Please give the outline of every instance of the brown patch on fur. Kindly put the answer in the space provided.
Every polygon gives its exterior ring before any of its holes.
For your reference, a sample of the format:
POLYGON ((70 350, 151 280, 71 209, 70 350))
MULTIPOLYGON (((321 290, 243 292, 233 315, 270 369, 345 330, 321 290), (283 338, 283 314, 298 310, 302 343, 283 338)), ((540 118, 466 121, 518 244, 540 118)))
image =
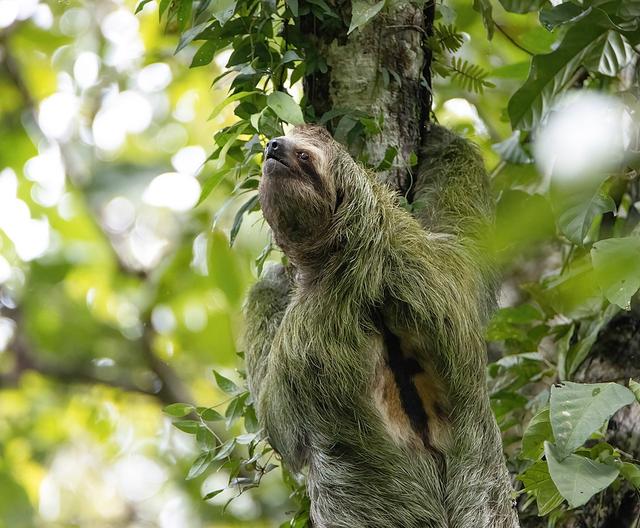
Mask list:
POLYGON ((414 378, 414 384, 422 402, 426 413, 429 419, 429 439, 431 444, 439 451, 444 452, 451 446, 451 429, 447 409, 445 390, 434 372, 424 371, 417 374, 414 378))

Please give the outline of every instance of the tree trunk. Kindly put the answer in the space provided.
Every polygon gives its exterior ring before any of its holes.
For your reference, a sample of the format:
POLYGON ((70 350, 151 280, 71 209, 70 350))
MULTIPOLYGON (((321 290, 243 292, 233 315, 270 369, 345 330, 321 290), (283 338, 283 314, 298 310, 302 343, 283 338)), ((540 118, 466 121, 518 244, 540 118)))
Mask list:
MULTIPOLYGON (((328 70, 325 74, 317 72, 305 78, 305 93, 318 118, 329 110, 342 108, 361 111, 374 117, 384 117, 383 132, 369 139, 364 147, 370 163, 375 165, 383 159, 387 147, 397 147, 398 155, 393 166, 380 177, 395 189, 406 192, 411 184, 407 164, 411 153, 417 154, 422 134, 428 121, 431 105, 430 82, 430 69, 431 53, 425 45, 425 37, 431 33, 434 16, 434 4, 431 2, 423 8, 412 4, 404 4, 376 16, 365 25, 348 35, 344 28, 338 33, 317 26, 317 19, 309 17, 303 20, 303 28, 312 35, 312 45, 317 54, 326 60, 328 70)), ((336 8, 346 20, 350 20, 350 2, 338 0, 336 8)))

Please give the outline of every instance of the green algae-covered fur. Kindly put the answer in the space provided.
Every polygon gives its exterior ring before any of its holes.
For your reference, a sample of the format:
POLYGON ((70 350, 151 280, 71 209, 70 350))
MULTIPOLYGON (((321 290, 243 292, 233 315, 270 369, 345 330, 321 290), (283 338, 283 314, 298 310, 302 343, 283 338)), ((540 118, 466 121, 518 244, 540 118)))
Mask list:
POLYGON ((485 379, 486 351, 482 330, 494 304, 495 282, 483 243, 492 220, 492 202, 481 158, 471 144, 442 127, 430 125, 421 153, 413 191, 414 215, 399 206, 397 196, 353 160, 321 127, 304 126, 267 144, 260 191, 263 213, 291 266, 271 266, 250 292, 246 305, 246 354, 248 379, 260 422, 277 453, 292 471, 306 471, 314 528, 512 528, 518 526, 498 429, 489 405, 485 379))

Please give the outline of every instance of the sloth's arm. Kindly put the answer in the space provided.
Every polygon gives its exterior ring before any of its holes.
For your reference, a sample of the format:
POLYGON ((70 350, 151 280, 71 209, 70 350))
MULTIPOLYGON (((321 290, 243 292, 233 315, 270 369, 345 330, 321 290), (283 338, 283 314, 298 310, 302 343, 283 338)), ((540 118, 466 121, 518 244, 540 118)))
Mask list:
POLYGON ((289 278, 283 266, 278 264, 267 268, 262 277, 250 290, 245 306, 245 319, 246 323, 245 342, 245 357, 249 387, 255 401, 259 402, 263 381, 267 372, 268 358, 272 342, 282 320, 283 315, 289 302, 291 286, 289 278))

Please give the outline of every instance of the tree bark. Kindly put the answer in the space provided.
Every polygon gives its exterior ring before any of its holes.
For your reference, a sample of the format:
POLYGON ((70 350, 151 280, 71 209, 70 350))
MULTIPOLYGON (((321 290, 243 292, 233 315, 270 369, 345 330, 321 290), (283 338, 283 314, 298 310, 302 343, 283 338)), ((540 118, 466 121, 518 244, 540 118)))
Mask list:
MULTIPOLYGON (((399 152, 393 167, 381 174, 381 179, 400 192, 406 192, 410 186, 411 180, 407 166, 410 154, 417 154, 423 132, 428 121, 431 105, 430 70, 431 54, 425 43, 425 37, 431 33, 435 12, 433 0, 423 8, 409 3, 392 7, 388 12, 380 13, 366 24, 348 35, 345 27, 338 31, 329 31, 318 26, 315 18, 309 17, 302 20, 303 27, 311 36, 313 48, 327 62, 328 70, 325 74, 317 72, 305 78, 305 93, 317 116, 321 116, 331 109, 342 108, 361 111, 374 117, 382 116, 384 120, 382 133, 371 138, 363 146, 371 164, 375 165, 381 161, 388 147, 396 147, 399 152)), ((339 0, 334 6, 345 20, 350 20, 351 1, 339 0)))

